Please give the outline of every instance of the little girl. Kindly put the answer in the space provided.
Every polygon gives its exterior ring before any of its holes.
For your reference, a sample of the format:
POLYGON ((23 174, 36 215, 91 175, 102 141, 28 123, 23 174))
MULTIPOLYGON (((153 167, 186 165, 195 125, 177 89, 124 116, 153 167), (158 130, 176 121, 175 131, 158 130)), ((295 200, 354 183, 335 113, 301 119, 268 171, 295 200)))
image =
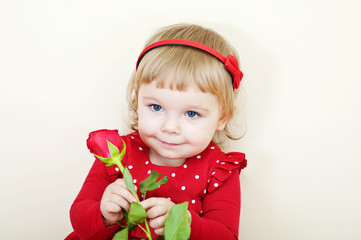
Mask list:
MULTIPOLYGON (((126 145, 126 153, 123 159, 123 165, 128 167, 136 185, 140 200, 139 182, 143 180, 154 170, 161 174, 169 177, 169 181, 153 191, 147 192, 146 199, 140 202, 147 212, 150 226, 155 236, 164 234, 164 223, 169 211, 175 204, 188 201, 188 213, 191 219, 191 232, 190 239, 238 239, 240 205, 240 187, 239 176, 241 169, 246 166, 245 154, 237 152, 224 153, 212 139, 221 134, 234 138, 227 129, 227 123, 233 116, 237 91, 243 75, 239 68, 235 50, 216 32, 196 25, 179 24, 164 28, 152 36, 138 59, 135 71, 128 85, 128 96, 131 112, 133 133, 119 137, 117 130, 101 130, 90 133, 87 143, 91 152, 104 157, 109 155, 106 139, 122 150, 124 141, 126 145)), ((81 189, 70 210, 70 217, 74 231, 65 239, 111 239, 121 228, 116 221, 125 221, 123 212, 129 210, 130 203, 136 200, 127 188, 117 166, 107 167, 100 160, 96 159, 81 189)), ((136 226, 135 231, 130 231, 130 239, 146 238, 144 232, 136 226)))

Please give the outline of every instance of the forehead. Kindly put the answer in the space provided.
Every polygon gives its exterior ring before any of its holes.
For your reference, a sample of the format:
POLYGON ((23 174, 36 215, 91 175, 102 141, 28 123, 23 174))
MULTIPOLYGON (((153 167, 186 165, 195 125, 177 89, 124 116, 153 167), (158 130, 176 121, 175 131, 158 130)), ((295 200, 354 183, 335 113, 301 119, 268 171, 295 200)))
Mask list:
POLYGON ((210 93, 201 91, 194 86, 186 89, 180 90, 170 88, 166 85, 163 87, 159 87, 157 81, 153 81, 152 83, 148 84, 142 84, 139 89, 139 93, 138 97, 140 101, 145 100, 155 100, 166 104, 170 103, 176 105, 186 105, 190 106, 190 105, 202 107, 202 106, 207 107, 213 107, 217 108, 218 102, 216 96, 210 93))
POLYGON ((170 70, 159 75, 154 77, 150 82, 146 83, 147 84, 151 84, 156 87, 160 89, 167 89, 179 91, 184 92, 188 91, 201 92, 205 92, 204 88, 200 87, 198 82, 192 77, 186 75, 176 74, 175 71, 170 70))

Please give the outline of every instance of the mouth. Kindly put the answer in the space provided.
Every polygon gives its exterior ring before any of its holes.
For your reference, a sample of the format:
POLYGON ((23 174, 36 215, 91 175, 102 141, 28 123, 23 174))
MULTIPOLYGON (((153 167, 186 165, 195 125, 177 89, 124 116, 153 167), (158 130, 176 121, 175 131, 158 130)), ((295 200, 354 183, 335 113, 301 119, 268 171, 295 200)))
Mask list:
POLYGON ((160 140, 159 140, 164 146, 169 147, 176 147, 180 145, 182 145, 177 143, 172 143, 160 140))

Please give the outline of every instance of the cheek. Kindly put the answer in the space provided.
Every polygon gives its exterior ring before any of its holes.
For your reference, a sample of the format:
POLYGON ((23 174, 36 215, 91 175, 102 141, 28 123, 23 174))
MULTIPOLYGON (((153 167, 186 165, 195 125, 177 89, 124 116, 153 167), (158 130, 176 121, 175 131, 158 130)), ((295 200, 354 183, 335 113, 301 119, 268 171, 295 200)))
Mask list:
POLYGON ((216 125, 210 122, 205 122, 201 124, 197 124, 196 126, 191 126, 184 130, 185 135, 186 135, 190 142, 193 142, 194 144, 205 145, 203 144, 209 145, 207 144, 211 141, 216 130, 216 125))
POLYGON ((152 118, 150 118, 145 114, 141 112, 139 112, 138 115, 138 126, 139 132, 142 132, 146 134, 149 134, 155 131, 157 128, 158 121, 156 121, 152 118))

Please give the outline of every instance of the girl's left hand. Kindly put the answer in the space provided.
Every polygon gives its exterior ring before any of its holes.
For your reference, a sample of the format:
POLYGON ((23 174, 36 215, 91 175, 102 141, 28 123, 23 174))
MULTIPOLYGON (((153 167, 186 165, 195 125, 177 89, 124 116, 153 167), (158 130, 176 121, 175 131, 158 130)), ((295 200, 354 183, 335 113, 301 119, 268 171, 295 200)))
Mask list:
POLYGON ((148 217, 150 220, 150 224, 149 222, 150 227, 154 229, 154 232, 158 235, 164 235, 164 224, 170 210, 170 209, 176 204, 171 201, 165 198, 158 198, 154 197, 145 200, 141 202, 140 203, 147 212, 148 217))

